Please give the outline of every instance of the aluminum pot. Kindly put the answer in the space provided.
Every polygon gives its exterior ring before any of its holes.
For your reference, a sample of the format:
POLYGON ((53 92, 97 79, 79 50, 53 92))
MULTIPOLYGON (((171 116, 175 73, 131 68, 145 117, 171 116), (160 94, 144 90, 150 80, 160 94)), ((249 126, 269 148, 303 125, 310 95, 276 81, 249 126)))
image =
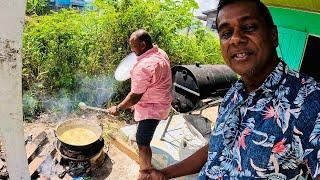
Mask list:
POLYGON ((99 144, 99 143, 102 138, 102 126, 95 122, 86 120, 77 119, 75 120, 69 120, 59 123, 56 127, 54 131, 56 137, 59 142, 69 150, 74 151, 83 151, 88 150, 94 147, 99 144), (61 140, 61 135, 65 132, 74 128, 83 128, 90 131, 94 133, 96 138, 90 142, 84 145, 74 145, 69 142, 65 142, 62 138, 61 140))

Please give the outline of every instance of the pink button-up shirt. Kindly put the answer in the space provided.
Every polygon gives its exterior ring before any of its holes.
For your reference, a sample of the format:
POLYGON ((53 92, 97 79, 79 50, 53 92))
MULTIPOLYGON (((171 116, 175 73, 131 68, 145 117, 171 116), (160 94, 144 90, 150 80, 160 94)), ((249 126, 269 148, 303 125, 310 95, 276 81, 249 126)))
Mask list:
POLYGON ((151 49, 150 49, 141 55, 137 57, 137 62, 134 66, 131 71, 131 92, 137 94, 144 94, 140 100, 134 107, 134 120, 139 121, 146 119, 156 119, 163 120, 167 119, 169 112, 172 99, 171 91, 172 85, 172 78, 169 59, 166 53, 161 49, 155 46, 151 49))

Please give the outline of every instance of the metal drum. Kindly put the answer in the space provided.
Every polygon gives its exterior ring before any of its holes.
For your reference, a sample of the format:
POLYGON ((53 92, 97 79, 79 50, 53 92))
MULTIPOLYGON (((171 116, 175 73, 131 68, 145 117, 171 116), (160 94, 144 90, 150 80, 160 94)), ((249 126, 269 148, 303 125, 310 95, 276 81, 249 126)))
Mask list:
POLYGON ((228 66, 224 65, 201 65, 198 64, 194 65, 177 65, 172 68, 173 84, 173 100, 172 104, 173 108, 179 112, 187 112, 193 110, 198 102, 203 99, 210 98, 222 98, 234 82, 237 81, 237 76, 228 66))

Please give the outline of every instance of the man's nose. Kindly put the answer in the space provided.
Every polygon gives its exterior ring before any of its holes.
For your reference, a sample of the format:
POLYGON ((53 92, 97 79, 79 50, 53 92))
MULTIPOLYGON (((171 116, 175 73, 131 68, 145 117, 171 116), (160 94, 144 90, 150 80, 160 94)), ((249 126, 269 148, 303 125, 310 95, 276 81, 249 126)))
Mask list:
POLYGON ((231 44, 238 45, 242 43, 246 42, 247 39, 245 35, 244 36, 244 32, 239 29, 235 29, 231 37, 230 42, 231 44))

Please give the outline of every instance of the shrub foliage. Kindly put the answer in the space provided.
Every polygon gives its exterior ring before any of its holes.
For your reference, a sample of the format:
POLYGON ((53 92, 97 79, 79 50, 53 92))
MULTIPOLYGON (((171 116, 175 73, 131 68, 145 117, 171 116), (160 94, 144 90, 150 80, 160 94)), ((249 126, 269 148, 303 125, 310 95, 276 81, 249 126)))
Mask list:
MULTIPOLYGON (((117 65, 130 51, 128 44, 128 38, 132 32, 140 28, 144 28, 151 33, 154 43, 167 52, 173 64, 191 64, 197 61, 204 64, 214 64, 222 62, 218 41, 213 32, 207 30, 192 14, 192 9, 197 8, 197 4, 192 0, 184 0, 180 1, 172 0, 96 0, 96 9, 83 11, 67 9, 40 16, 35 14, 27 17, 24 31, 23 46, 23 82, 25 114, 33 116, 43 108, 43 102, 47 101, 48 97, 56 96, 61 90, 76 103, 86 98, 71 95, 94 90, 99 87, 89 85, 90 89, 79 90, 84 79, 91 79, 102 75, 111 77, 117 65)), ((116 96, 109 95, 116 101, 123 98, 129 88, 123 88, 124 84, 108 81, 110 85, 117 84, 114 89, 116 96)))

